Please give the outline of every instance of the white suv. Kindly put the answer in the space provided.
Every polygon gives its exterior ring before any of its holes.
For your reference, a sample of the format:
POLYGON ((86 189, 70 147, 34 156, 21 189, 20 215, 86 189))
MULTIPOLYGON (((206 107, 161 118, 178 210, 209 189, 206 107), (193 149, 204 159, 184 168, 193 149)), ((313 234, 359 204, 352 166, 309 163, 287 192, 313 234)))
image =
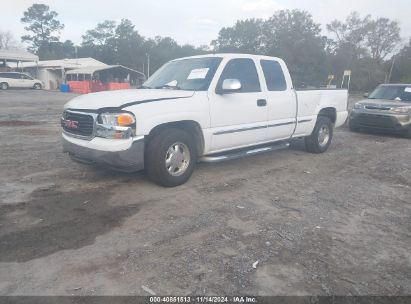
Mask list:
POLYGON ((9 88, 25 88, 40 89, 44 86, 41 80, 35 79, 31 77, 26 74, 14 72, 0 72, 0 89, 5 90, 9 88))

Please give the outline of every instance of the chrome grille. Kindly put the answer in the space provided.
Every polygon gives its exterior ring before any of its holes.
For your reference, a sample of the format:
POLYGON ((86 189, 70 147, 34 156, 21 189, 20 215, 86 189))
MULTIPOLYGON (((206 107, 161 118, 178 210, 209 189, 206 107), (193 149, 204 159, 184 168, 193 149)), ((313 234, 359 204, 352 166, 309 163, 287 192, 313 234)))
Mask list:
POLYGON ((74 112, 66 110, 63 114, 61 121, 61 126, 65 132, 79 136, 86 137, 92 137, 94 130, 95 119, 93 114, 74 112))

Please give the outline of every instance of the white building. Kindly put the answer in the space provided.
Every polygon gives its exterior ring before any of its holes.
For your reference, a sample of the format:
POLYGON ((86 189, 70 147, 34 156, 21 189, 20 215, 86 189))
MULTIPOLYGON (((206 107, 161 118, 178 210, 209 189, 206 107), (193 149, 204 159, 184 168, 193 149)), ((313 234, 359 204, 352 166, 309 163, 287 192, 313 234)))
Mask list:
POLYGON ((58 86, 65 81, 65 75, 67 71, 72 70, 91 67, 100 67, 104 68, 109 66, 104 63, 92 58, 79 58, 77 59, 73 59, 51 60, 34 62, 30 63, 22 63, 21 66, 22 69, 30 74, 34 77, 43 81, 45 85, 44 89, 51 90, 56 90, 60 87, 58 86))
POLYGON ((21 67, 22 63, 27 62, 37 62, 39 57, 28 52, 22 50, 10 49, 0 49, 0 71, 8 71, 21 67))

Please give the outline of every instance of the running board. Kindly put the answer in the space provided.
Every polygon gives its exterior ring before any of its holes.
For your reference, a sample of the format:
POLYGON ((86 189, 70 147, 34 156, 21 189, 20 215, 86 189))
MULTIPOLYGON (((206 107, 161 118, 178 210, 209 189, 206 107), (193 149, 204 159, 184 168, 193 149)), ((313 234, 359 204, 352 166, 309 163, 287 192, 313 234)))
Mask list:
POLYGON ((201 162, 210 163, 216 163, 231 160, 237 159, 252 155, 255 155, 272 151, 288 148, 290 145, 287 141, 286 143, 282 142, 283 143, 269 146, 265 146, 257 148, 254 148, 256 147, 250 149, 233 152, 229 152, 226 154, 220 154, 207 156, 203 156, 200 160, 201 162))

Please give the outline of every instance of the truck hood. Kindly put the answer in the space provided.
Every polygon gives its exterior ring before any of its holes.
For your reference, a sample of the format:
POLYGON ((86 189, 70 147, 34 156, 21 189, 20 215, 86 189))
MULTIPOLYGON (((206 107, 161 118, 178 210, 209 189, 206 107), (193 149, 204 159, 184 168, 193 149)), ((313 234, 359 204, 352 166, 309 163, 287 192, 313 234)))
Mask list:
POLYGON ((152 90, 142 89, 135 89, 129 90, 108 91, 88 94, 79 96, 71 100, 65 104, 64 109, 97 110, 103 108, 124 108, 136 104, 148 102, 153 102, 161 100, 184 98, 188 98, 193 96, 196 93, 192 91, 186 91, 163 89, 152 90))
POLYGON ((411 102, 399 101, 394 100, 376 99, 364 99, 366 100, 361 100, 359 103, 365 106, 372 106, 384 108, 390 108, 403 107, 407 107, 407 106, 411 107, 411 102))

